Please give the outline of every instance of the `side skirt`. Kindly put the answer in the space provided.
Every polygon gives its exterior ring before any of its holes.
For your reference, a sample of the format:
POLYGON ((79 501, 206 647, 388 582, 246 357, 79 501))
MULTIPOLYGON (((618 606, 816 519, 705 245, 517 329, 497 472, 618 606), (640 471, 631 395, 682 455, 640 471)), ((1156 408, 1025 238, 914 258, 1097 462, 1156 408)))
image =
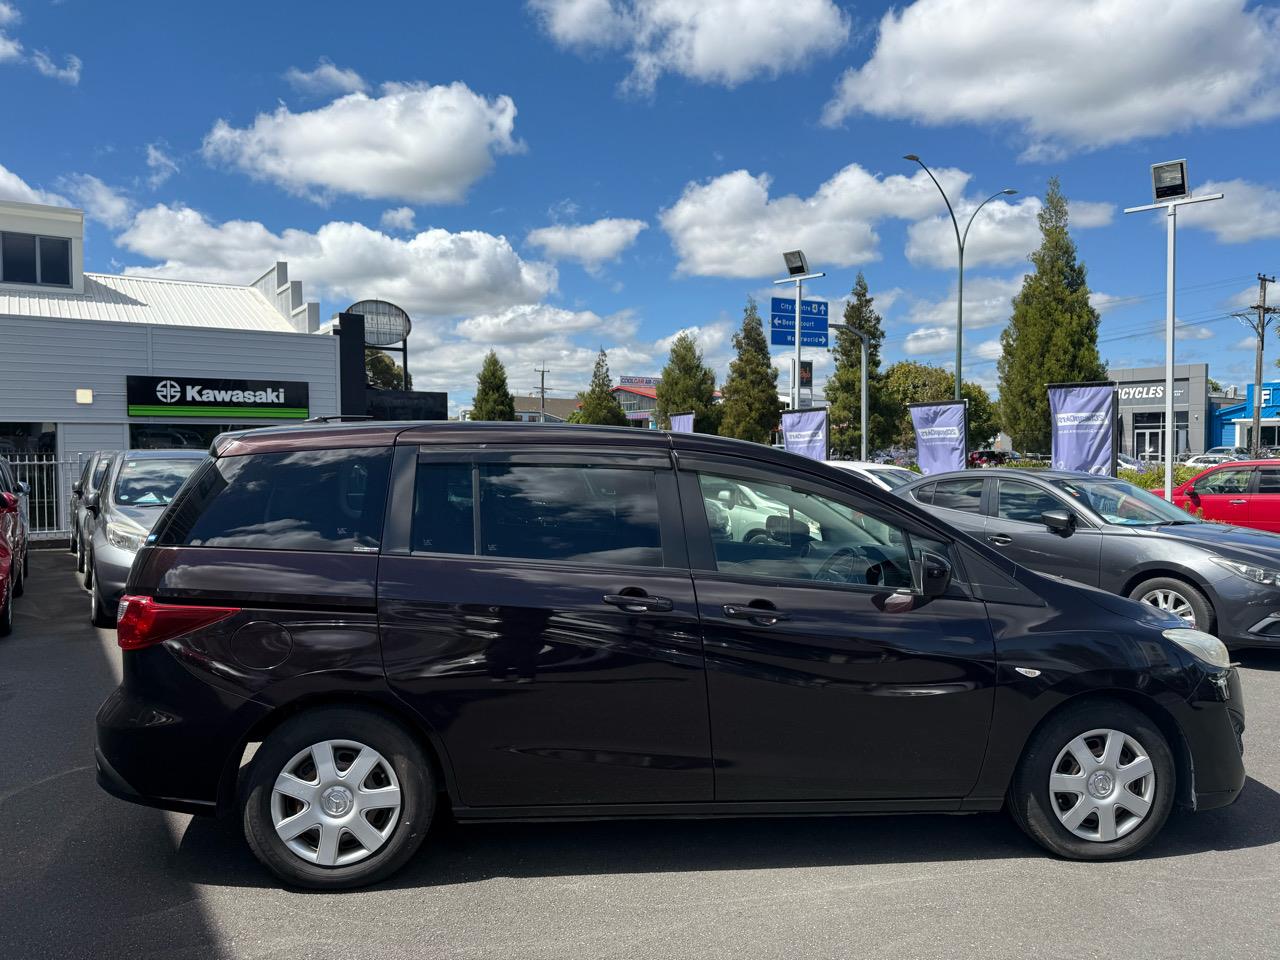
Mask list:
POLYGON ((951 799, 828 801, 760 801, 621 804, 595 804, 483 807, 452 806, 453 814, 458 821, 510 822, 515 821, 578 821, 602 819, 685 819, 751 817, 788 817, 931 813, 974 813, 1000 810, 1002 800, 951 799))

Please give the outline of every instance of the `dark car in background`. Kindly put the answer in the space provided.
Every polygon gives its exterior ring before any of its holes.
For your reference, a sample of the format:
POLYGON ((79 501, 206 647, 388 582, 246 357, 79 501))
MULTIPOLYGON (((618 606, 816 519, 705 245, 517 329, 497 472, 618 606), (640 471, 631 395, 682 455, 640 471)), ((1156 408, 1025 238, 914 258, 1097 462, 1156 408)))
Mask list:
POLYGON ((1004 556, 1028 568, 1093 586, 1173 612, 1193 627, 1214 634, 1233 647, 1280 645, 1280 536, 1239 527, 1204 522, 1147 491, 1121 480, 1078 473, 1047 470, 998 469, 934 474, 896 491, 935 513, 939 518, 985 541, 1004 556))
POLYGON ((24 593, 25 579, 29 569, 29 549, 30 537, 27 502, 29 491, 25 483, 18 480, 11 464, 6 459, 0 458, 0 636, 8 635, 12 631, 14 599, 24 593))
POLYGON ((96 451, 89 455, 83 462, 79 478, 73 483, 69 505, 69 513, 71 528, 70 551, 77 555, 77 572, 83 573, 89 544, 92 515, 87 506, 87 500, 96 494, 105 476, 114 451, 96 451))
POLYGON ((156 521, 189 476, 207 455, 199 450, 147 450, 127 450, 111 455, 102 485, 85 499, 90 518, 84 584, 90 595, 92 624, 99 627, 115 627, 118 603, 135 556, 156 521))
POLYGON ((1101 861, 1131 854, 1157 835, 1174 804, 1203 810, 1231 803, 1243 785, 1241 684, 1221 642, 1163 611, 1025 570, 916 505, 833 467, 762 446, 700 435, 612 428, 464 423, 334 424, 227 433, 171 503, 138 554, 119 608, 124 680, 98 712, 98 782, 125 799, 193 813, 235 813, 257 857, 287 883, 320 888, 350 887, 387 877, 412 855, 445 802, 457 821, 1010 810, 1030 836, 1062 857, 1101 861), (716 538, 712 523, 727 483, 772 506, 763 539, 716 538))

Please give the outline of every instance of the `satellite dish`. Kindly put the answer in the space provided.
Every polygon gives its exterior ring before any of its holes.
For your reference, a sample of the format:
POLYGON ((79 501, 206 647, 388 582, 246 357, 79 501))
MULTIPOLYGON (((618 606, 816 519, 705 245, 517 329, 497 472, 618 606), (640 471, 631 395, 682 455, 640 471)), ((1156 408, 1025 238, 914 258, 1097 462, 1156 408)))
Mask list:
POLYGON ((406 340, 411 330, 411 321, 409 315, 401 308, 390 302, 376 300, 363 300, 351 305, 344 312, 364 315, 365 321, 365 345, 378 347, 392 345, 406 340))

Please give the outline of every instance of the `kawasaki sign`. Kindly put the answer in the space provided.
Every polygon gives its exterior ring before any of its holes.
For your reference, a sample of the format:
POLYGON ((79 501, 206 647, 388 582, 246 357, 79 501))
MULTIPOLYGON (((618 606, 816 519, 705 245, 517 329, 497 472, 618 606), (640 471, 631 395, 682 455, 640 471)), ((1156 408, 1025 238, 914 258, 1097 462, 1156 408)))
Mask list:
POLYGON ((304 382, 150 376, 127 376, 127 411, 129 416, 148 417, 196 417, 237 418, 305 419, 309 412, 308 384, 304 382))

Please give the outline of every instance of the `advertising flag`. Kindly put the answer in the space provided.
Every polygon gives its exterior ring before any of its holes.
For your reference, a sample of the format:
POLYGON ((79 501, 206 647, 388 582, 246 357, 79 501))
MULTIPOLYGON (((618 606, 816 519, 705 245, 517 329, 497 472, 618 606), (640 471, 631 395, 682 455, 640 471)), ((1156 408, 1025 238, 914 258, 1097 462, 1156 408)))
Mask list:
POLYGON ((965 401, 951 401, 942 403, 910 404, 910 412, 917 439, 917 461, 922 473, 926 475, 939 472, 964 469, 966 465, 967 425, 965 401))
POLYGON ((677 432, 694 433, 694 413, 684 413, 682 414, 674 414, 670 416, 670 431, 677 432))
POLYGON ((784 446, 787 451, 820 460, 826 460, 828 448, 828 411, 824 408, 783 411, 781 420, 784 446))
POLYGON ((1084 472, 1103 475, 1115 475, 1115 455, 1116 392, 1114 382, 1079 384, 1051 384, 1048 388, 1052 427, 1052 465, 1054 469, 1084 472))

